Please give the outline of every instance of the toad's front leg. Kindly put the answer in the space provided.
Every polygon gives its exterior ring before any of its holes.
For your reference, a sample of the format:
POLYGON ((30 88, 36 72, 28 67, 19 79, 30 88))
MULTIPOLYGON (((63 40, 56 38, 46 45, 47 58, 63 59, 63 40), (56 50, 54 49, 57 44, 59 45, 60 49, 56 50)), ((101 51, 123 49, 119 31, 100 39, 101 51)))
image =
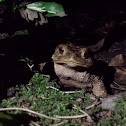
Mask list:
POLYGON ((99 82, 93 83, 93 89, 92 90, 94 95, 98 97, 106 97, 107 95, 107 91, 105 86, 104 85, 103 81, 101 80, 97 81, 99 82))

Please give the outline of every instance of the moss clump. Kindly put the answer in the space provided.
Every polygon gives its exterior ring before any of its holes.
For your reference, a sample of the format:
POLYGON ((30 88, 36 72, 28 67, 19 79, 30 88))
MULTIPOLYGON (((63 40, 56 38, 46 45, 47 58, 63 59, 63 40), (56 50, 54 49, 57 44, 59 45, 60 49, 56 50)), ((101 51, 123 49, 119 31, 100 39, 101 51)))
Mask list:
POLYGON ((115 109, 113 112, 113 114, 109 117, 108 117, 104 120, 99 121, 97 124, 97 126, 104 126, 102 125, 107 126, 125 126, 126 124, 126 93, 123 93, 119 100, 117 101, 115 109))
MULTIPOLYGON (((79 108, 87 113, 93 118, 93 116, 102 111, 101 107, 97 106, 94 107, 86 111, 86 107, 91 105, 95 102, 94 101, 90 99, 90 94, 85 92, 84 90, 71 94, 64 93, 64 92, 59 90, 59 84, 58 86, 54 80, 50 82, 48 78, 41 74, 35 73, 29 82, 29 84, 25 85, 17 86, 13 88, 10 88, 16 90, 16 94, 13 98, 5 99, 0 103, 0 107, 24 107, 35 111, 48 116, 55 117, 58 115, 61 116, 67 116, 82 115, 82 114, 79 110, 75 109, 73 109, 74 104, 75 105, 79 108), (51 88, 48 87, 52 87, 57 89, 56 90, 51 88)), ((110 125, 117 126, 122 126, 126 124, 126 93, 122 95, 122 96, 117 102, 116 108, 115 109, 109 117, 101 118, 98 120, 92 123, 92 125, 97 126, 104 126, 102 125, 108 126, 112 126, 110 125)), ((25 121, 28 125, 32 125, 30 120, 34 120, 37 124, 42 125, 51 125, 56 124, 61 122, 63 121, 56 121, 42 117, 37 117, 34 115, 30 114, 30 116, 25 112, 17 110, 13 111, 5 111, 7 112, 4 114, 8 114, 14 117, 15 121, 19 119, 25 121)), ((72 126, 74 125, 79 126, 86 125, 86 120, 85 116, 84 118, 78 119, 69 119, 67 123, 63 124, 65 126, 72 126)), ((23 121, 21 124, 24 125, 23 121)))
MULTIPOLYGON (((33 77, 31 79, 28 85, 15 86, 17 87, 13 88, 17 91, 15 97, 9 99, 3 100, 1 104, 0 103, 0 107, 25 107, 40 113, 44 114, 48 116, 54 117, 57 115, 61 116, 65 116, 82 115, 82 113, 77 110, 72 108, 75 104, 78 107, 82 108, 80 109, 85 109, 85 107, 91 104, 92 104, 92 102, 89 97, 89 94, 85 94, 84 90, 71 94, 67 94, 61 91, 58 91, 54 89, 49 88, 49 87, 53 87, 59 90, 59 85, 57 85, 55 81, 50 82, 48 78, 41 74, 35 73, 33 77)), ((39 124, 44 125, 53 124, 58 122, 56 121, 50 120, 45 118, 40 118, 39 123, 39 124)), ((17 110, 15 111, 7 111, 7 113, 16 115, 17 114, 24 114, 26 113, 21 111, 17 110)), ((78 124, 75 118, 74 120, 70 120, 69 126, 76 122, 78 124)), ((88 112, 91 113, 91 110, 88 112)))

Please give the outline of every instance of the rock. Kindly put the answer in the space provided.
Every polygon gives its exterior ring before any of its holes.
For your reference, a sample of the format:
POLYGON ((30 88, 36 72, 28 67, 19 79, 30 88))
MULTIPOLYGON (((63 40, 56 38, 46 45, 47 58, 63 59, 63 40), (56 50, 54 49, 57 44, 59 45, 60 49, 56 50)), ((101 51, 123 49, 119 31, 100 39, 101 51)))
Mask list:
POLYGON ((101 101, 102 102, 101 105, 102 109, 105 109, 114 110, 116 103, 116 101, 120 98, 121 94, 122 93, 120 93, 115 95, 111 96, 113 95, 106 97, 108 98, 102 98, 101 101))

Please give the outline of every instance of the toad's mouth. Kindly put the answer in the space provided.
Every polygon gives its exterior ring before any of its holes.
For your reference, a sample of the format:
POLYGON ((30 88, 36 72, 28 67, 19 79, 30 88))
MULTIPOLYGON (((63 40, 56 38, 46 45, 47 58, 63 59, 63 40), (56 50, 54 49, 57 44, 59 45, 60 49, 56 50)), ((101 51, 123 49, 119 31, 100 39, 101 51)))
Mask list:
POLYGON ((81 67, 88 68, 92 66, 93 64, 94 63, 89 63, 87 62, 86 64, 86 62, 83 64, 79 62, 69 61, 60 61, 56 60, 53 62, 61 65, 66 65, 70 67, 81 67))

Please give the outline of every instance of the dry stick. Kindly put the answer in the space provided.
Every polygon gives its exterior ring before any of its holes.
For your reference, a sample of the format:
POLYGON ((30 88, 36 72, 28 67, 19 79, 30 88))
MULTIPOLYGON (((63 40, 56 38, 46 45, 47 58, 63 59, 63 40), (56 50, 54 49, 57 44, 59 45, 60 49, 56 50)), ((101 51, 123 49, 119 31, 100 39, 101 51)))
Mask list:
POLYGON ((122 90, 126 90, 126 87, 124 87, 118 84, 117 82, 113 81, 114 84, 118 86, 119 87, 114 87, 114 85, 111 85, 111 87, 117 89, 122 90))
POLYGON ((38 124, 33 121, 31 121, 29 122, 35 126, 42 126, 38 124))
POLYGON ((111 85, 111 87, 115 89, 122 90, 126 91, 126 89, 122 87, 121 88, 115 87, 111 85))
POLYGON ((34 66, 34 64, 30 65, 28 62, 27 65, 29 67, 30 71, 34 71, 32 69, 34 66))
POLYGON ((64 120, 66 121, 63 121, 59 123, 52 125, 50 126, 59 126, 64 124, 68 122, 68 120, 64 120))
POLYGON ((15 108, 0 108, 0 111, 15 110, 19 110, 32 113, 42 117, 44 117, 48 119, 57 120, 61 120, 59 118, 51 117, 47 116, 43 114, 38 113, 34 111, 24 108, 19 108, 13 107, 15 108))
POLYGON ((67 94, 79 93, 81 91, 59 91, 64 93, 67 94))
POLYGON ((126 86, 122 86, 117 83, 118 82, 113 81, 114 84, 123 89, 125 89, 126 87, 126 86))
POLYGON ((79 108, 78 108, 75 106, 72 108, 77 109, 85 115, 88 119, 89 120, 91 121, 89 122, 93 122, 92 117, 91 119, 91 115, 90 117, 89 114, 79 108))
POLYGON ((56 88, 51 86, 47 86, 46 88, 50 88, 55 90, 61 92, 68 94, 77 93, 81 91, 60 91, 60 90, 56 88))
POLYGON ((60 90, 56 88, 51 86, 47 86, 46 88, 50 88, 56 90, 56 91, 60 91, 60 90))
POLYGON ((113 82, 114 84, 120 87, 121 87, 119 84, 114 81, 113 82))
POLYGON ((85 117, 87 116, 83 114, 84 115, 80 115, 70 116, 56 116, 56 118, 61 119, 72 119, 85 117))
POLYGON ((101 103, 101 102, 96 100, 92 105, 86 107, 87 110, 92 108, 101 103))

